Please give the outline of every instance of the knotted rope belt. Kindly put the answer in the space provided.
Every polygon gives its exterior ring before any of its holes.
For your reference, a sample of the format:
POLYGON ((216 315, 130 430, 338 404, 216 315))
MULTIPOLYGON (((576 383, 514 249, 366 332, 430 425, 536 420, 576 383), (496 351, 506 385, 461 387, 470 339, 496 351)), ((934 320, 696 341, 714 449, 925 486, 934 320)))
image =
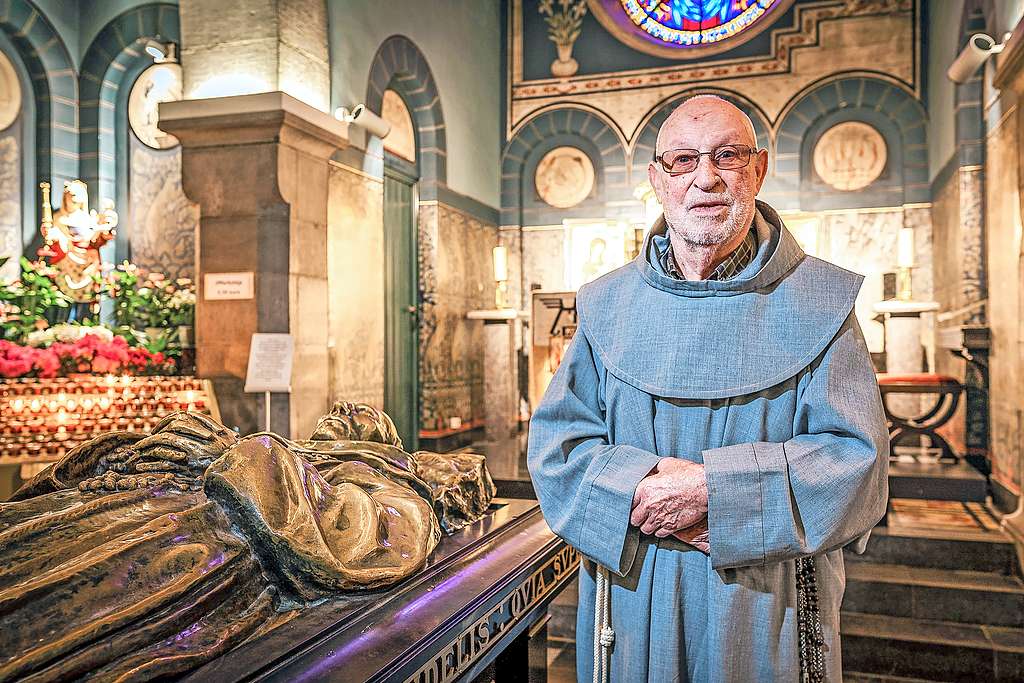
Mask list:
MULTIPOLYGON (((820 618, 816 577, 816 568, 813 557, 796 559, 797 618, 800 677, 801 683, 825 683, 825 669, 824 638, 820 618)), ((596 581, 594 635, 594 683, 608 683, 609 675, 610 652, 615 637, 610 618, 610 581, 609 570, 602 565, 597 564, 596 581)))

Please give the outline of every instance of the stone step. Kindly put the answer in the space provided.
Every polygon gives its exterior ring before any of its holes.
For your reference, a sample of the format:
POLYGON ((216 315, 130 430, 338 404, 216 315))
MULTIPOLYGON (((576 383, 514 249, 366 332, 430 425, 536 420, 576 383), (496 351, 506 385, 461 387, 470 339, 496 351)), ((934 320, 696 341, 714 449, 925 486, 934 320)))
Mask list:
POLYGON ((954 622, 1013 627, 1024 627, 1024 583, 1017 577, 992 573, 928 568, 851 561, 847 566, 847 583, 843 606, 844 611, 954 622))
POLYGON ((866 552, 862 556, 848 551, 844 556, 848 564, 863 562, 979 572, 990 572, 1010 576, 1020 576, 1013 542, 1002 531, 899 529, 876 527, 872 532, 866 552))
POLYGON ((946 681, 940 681, 936 679, 926 679, 897 676, 891 676, 848 671, 844 669, 843 676, 843 683, 949 683, 946 681))
POLYGON ((1024 679, 1024 630, 992 626, 986 626, 848 612, 841 614, 842 655, 844 669, 863 673, 947 681, 1019 681, 1024 679))
POLYGON ((889 474, 889 494, 891 498, 901 498, 985 503, 988 485, 984 475, 968 463, 961 461, 954 464, 934 462, 901 462, 895 461, 890 463, 889 474))

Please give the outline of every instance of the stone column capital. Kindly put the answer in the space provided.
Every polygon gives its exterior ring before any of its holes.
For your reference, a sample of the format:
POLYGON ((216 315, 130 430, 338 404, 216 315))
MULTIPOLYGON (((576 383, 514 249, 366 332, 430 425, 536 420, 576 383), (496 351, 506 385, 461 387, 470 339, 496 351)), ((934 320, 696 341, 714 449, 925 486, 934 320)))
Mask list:
POLYGON ((184 148, 193 149, 241 144, 280 143, 325 160, 338 150, 348 146, 348 124, 337 119, 283 92, 276 91, 264 93, 161 103, 159 111, 160 128, 176 136, 184 148))

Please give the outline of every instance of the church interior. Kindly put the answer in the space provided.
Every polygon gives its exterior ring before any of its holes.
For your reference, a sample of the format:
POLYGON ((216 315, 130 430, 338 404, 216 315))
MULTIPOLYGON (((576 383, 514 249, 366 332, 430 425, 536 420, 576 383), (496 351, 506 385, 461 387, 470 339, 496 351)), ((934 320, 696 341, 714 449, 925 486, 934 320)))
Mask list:
POLYGON ((775 209, 804 252, 864 276, 854 309, 874 365, 890 435, 888 510, 860 555, 848 550, 841 627, 844 681, 1024 681, 1024 105, 1024 3, 1020 0, 288 0, 0 0, 0 502, 0 613, 5 615, 0 680, 184 678, 188 680, 575 681, 577 576, 583 558, 544 524, 527 467, 528 424, 577 328, 578 288, 637 258, 661 207, 647 176, 660 127, 679 103, 699 93, 719 96, 746 113, 770 165, 758 198, 775 209), (409 553, 372 536, 389 514, 401 519, 409 553), (56 596, 69 576, 84 583, 62 602, 56 596), (155 488, 170 491, 158 506, 137 497, 155 488), (59 639, 52 629, 70 620, 76 626, 59 639))

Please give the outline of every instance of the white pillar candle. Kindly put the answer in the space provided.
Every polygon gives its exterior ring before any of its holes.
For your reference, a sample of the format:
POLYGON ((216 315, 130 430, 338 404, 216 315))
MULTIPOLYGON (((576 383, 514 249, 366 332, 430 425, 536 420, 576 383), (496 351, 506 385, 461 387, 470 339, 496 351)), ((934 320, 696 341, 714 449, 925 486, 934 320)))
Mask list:
POLYGON ((492 255, 494 274, 494 280, 497 282, 504 282, 508 280, 508 260, 507 247, 500 245, 493 248, 492 255))
POLYGON ((898 239, 897 262, 897 267, 904 268, 909 268, 914 267, 915 263, 914 240, 914 228, 905 227, 900 229, 898 239))

